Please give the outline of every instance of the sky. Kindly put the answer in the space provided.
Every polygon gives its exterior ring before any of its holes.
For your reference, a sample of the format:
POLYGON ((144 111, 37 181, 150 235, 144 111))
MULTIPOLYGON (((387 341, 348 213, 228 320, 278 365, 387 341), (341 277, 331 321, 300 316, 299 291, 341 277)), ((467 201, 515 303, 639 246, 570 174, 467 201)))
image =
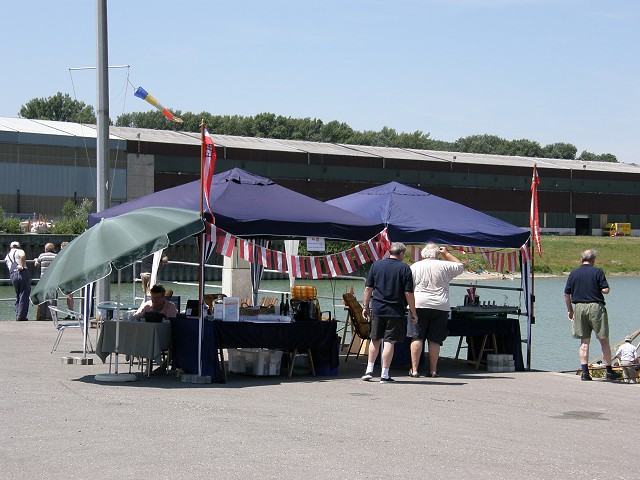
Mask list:
MULTIPOLYGON (((640 2, 633 0, 276 0, 194 0, 190 1, 108 0, 109 65, 130 68, 110 68, 110 116, 113 121, 123 113, 146 111, 154 108, 132 95, 135 87, 141 86, 168 108, 185 112, 251 116, 265 112, 291 117, 343 122, 358 130, 379 130, 386 126, 401 132, 422 131, 437 140, 451 141, 471 135, 488 134, 511 140, 526 138, 544 145, 562 141, 596 154, 613 153, 622 162, 640 163, 640 2)), ((4 68, 0 78, 0 116, 17 118, 21 106, 34 98, 46 98, 61 92, 96 107, 96 70, 69 70, 81 67, 96 67, 96 0, 29 1, 5 3, 0 21, 0 56, 4 68)))

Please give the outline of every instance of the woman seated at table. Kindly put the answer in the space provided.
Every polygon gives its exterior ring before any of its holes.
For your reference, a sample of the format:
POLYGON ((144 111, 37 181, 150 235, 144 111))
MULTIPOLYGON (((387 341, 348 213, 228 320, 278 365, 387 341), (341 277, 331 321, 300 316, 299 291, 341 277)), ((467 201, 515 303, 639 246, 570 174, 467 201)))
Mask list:
POLYGON ((175 318, 177 315, 176 305, 165 297, 166 291, 163 285, 157 284, 150 289, 150 300, 143 302, 133 316, 136 318, 143 318, 147 312, 155 312, 164 315, 165 318, 175 318))

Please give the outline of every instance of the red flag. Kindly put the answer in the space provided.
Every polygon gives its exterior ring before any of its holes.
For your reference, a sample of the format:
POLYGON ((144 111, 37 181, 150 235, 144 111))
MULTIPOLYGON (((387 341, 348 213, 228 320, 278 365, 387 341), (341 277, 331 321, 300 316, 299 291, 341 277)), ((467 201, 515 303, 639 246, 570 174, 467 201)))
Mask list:
POLYGON ((271 269, 272 267, 271 250, 267 249, 266 247, 258 246, 258 254, 259 252, 258 260, 259 264, 266 268, 271 269))
POLYGON ((329 256, 325 256, 324 259, 325 269, 329 278, 335 277, 341 274, 338 262, 336 255, 331 255, 329 256))
POLYGON ((347 273, 351 273, 356 270, 354 269, 356 268, 352 257, 350 252, 348 251, 344 251, 339 254, 339 255, 345 271, 347 273))
POLYGON ((417 262, 421 260, 421 248, 416 246, 411 246, 411 254, 412 262, 417 262))
POLYGON ((216 239, 214 232, 215 232, 215 225, 205 219, 204 251, 204 262, 206 262, 210 257, 214 250, 216 239))
POLYGON ((378 254, 378 250, 376 244, 375 246, 373 240, 370 240, 366 242, 367 251, 369 252, 369 256, 373 261, 377 261, 381 258, 378 254))
POLYGON ((322 278, 323 274, 321 269, 320 258, 316 256, 314 256, 309 258, 310 266, 309 275, 310 273, 310 278, 314 279, 318 279, 322 278))
POLYGON ((287 271, 287 267, 285 255, 283 252, 277 251, 273 251, 275 263, 275 269, 280 272, 282 273, 286 273, 287 271))
POLYGON ((524 245, 519 248, 519 250, 522 256, 522 263, 528 263, 530 260, 530 256, 528 243, 525 243, 524 245))
POLYGON ((515 250, 514 252, 510 252, 508 255, 508 268, 509 272, 513 272, 517 271, 517 256, 515 250))
POLYGON ((356 261, 360 267, 361 266, 369 261, 368 257, 365 252, 366 252, 366 249, 363 243, 355 246, 352 250, 355 256, 356 261))
POLYGON ((239 256, 244 260, 250 263, 254 263, 254 243, 241 239, 239 241, 239 256))
POLYGON ((534 164, 532 181, 531 186, 531 198, 530 221, 531 235, 540 258, 542 253, 541 246, 540 231, 538 207, 538 198, 537 189, 540 182, 537 171, 537 166, 534 164))
POLYGON ((385 254, 389 251, 391 243, 388 236, 387 227, 379 235, 377 244, 378 250, 378 254, 379 258, 383 258, 385 254))
POLYGON ((227 257, 231 257, 233 254, 233 250, 235 243, 235 237, 228 233, 216 227, 216 252, 227 257))
POLYGON ((291 262, 291 275, 295 278, 307 278, 306 272, 305 265, 307 263, 305 257, 299 256, 290 256, 291 262))
POLYGON ((203 180, 202 178, 204 194, 208 210, 212 212, 210 204, 210 191, 213 178, 216 159, 216 151, 215 146, 207 129, 205 128, 203 137, 204 145, 203 172, 203 180))

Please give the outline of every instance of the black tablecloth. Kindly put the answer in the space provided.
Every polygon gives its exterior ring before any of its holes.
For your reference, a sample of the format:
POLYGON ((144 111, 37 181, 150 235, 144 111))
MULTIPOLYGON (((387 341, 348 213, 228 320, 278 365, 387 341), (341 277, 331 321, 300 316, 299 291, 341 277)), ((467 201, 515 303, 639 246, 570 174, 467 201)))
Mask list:
MULTIPOLYGON (((522 351, 522 344, 519 320, 515 318, 500 316, 482 316, 484 317, 467 318, 454 317, 450 319, 447 325, 449 332, 449 337, 460 336, 466 336, 468 342, 472 342, 477 353, 481 345, 482 337, 485 335, 495 334, 499 354, 512 354, 514 358, 516 370, 520 371, 524 371, 524 365, 522 351)), ((492 346, 491 340, 487 340, 487 346, 492 346)))
MULTIPOLYGON (((317 321, 286 323, 268 323, 204 321, 204 330, 202 352, 202 374, 211 376, 213 382, 224 382, 217 354, 218 348, 264 348, 290 350, 311 350, 314 361, 317 365, 329 365, 334 369, 338 364, 338 341, 336 333, 337 321, 317 321)), ((189 373, 197 373, 197 348, 198 318, 180 318, 172 320, 173 342, 173 368, 180 368, 189 373)))
MULTIPOLYGON (((513 354, 516 370, 523 371, 524 367, 519 319, 502 316, 478 316, 474 318, 454 317, 448 321, 447 327, 449 331, 448 337, 467 337, 467 343, 472 343, 476 352, 478 352, 484 335, 495 334, 499 354, 513 354)), ((410 367, 411 363, 410 347, 411 339, 407 337, 404 342, 396 343, 392 363, 393 367, 410 367)), ((492 348, 492 342, 488 338, 486 347, 492 348)), ((471 353, 469 349, 467 358, 471 359, 471 353)))

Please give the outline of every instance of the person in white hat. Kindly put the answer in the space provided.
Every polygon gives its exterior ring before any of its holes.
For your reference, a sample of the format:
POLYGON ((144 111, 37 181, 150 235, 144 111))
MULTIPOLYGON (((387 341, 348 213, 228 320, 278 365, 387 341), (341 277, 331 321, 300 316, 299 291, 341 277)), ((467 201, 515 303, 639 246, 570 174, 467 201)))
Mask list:
POLYGON ((5 257, 5 261, 10 273, 10 278, 16 293, 16 301, 15 305, 16 321, 28 321, 29 299, 31 288, 31 278, 26 263, 26 257, 25 253, 20 247, 19 242, 13 241, 10 245, 10 250, 5 257))
POLYGON ((627 336, 624 343, 617 349, 614 359, 619 359, 622 367, 625 383, 637 383, 635 365, 637 362, 638 357, 637 353, 637 349, 632 343, 632 337, 627 336))

